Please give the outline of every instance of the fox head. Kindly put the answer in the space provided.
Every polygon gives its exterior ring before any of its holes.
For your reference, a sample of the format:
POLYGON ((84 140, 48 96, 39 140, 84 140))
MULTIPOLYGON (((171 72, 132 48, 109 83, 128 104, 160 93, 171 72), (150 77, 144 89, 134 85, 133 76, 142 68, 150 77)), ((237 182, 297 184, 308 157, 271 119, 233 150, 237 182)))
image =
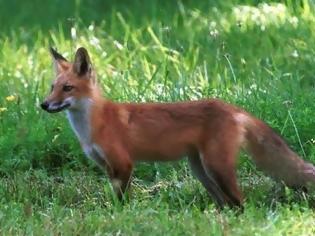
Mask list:
POLYGON ((61 111, 67 109, 79 109, 83 100, 86 98, 90 98, 93 95, 95 87, 95 74, 92 68, 90 58, 86 49, 82 47, 77 50, 75 55, 74 62, 68 62, 65 58, 52 48, 50 50, 53 60, 56 74, 56 78, 51 87, 51 91, 49 95, 41 105, 41 108, 48 112, 53 113, 61 111))

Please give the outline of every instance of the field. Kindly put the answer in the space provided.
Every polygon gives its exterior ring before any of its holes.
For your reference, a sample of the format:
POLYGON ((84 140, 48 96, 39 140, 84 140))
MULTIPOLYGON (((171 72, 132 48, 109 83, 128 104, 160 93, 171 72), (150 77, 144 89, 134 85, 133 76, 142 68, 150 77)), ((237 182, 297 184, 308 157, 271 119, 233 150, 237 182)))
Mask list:
POLYGON ((308 194, 293 191, 273 181, 257 169, 245 153, 240 154, 238 173, 240 184, 245 197, 245 209, 243 213, 230 209, 218 210, 201 185, 192 177, 186 162, 170 163, 140 163, 135 169, 131 192, 123 205, 115 199, 106 175, 84 156, 76 139, 63 113, 51 115, 42 111, 39 106, 49 91, 53 76, 52 64, 48 49, 51 45, 71 60, 74 52, 80 45, 86 47, 89 51, 105 96, 114 101, 178 101, 217 97, 242 107, 266 122, 286 139, 289 145, 306 160, 315 163, 315 5, 310 1, 251 1, 247 0, 211 1, 139 1, 84 1, 76 0, 47 2, 39 1, 0 0, 0 156, 0 235, 315 235, 315 191, 311 189, 308 194))

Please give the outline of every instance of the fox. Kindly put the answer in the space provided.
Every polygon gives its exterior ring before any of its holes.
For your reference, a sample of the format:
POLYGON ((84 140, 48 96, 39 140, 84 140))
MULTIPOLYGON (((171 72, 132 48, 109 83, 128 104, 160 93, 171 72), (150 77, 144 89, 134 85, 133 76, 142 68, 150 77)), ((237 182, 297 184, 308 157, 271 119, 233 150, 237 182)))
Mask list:
POLYGON ((50 93, 40 106, 44 110, 50 113, 65 111, 71 126, 78 139, 85 154, 91 159, 102 169, 106 171, 116 196, 122 200, 130 185, 133 168, 138 161, 176 161, 183 158, 187 158, 192 174, 197 178, 220 209, 226 206, 235 207, 242 207, 244 199, 237 180, 237 158, 240 150, 244 150, 250 155, 257 166, 276 180, 285 183, 288 187, 297 188, 303 188, 310 184, 315 184, 315 168, 312 164, 305 161, 292 151, 283 139, 265 123, 241 108, 218 99, 207 99, 196 101, 188 101, 167 103, 157 102, 148 103, 116 102, 103 98, 101 89, 97 81, 97 77, 88 52, 84 47, 79 47, 75 53, 73 62, 69 61, 54 49, 50 47, 56 78, 52 84, 50 93))

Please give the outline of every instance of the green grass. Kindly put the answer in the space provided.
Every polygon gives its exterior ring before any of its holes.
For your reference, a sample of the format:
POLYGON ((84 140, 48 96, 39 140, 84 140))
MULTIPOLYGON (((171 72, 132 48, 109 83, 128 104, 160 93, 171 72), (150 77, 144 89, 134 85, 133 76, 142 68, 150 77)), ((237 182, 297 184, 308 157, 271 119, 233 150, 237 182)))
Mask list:
POLYGON ((256 4, 246 0, 214 1, 118 1, 57 1, 50 3, 39 1, 0 1, 0 20, 1 24, 0 45, 0 235, 7 235, 105 235, 315 235, 314 191, 307 195, 290 191, 278 192, 278 185, 258 171, 250 161, 242 155, 239 165, 240 184, 245 196, 245 209, 243 213, 228 209, 218 212, 203 188, 191 175, 186 163, 164 164, 139 164, 135 170, 131 193, 126 203, 122 205, 114 198, 107 177, 85 158, 73 133, 63 114, 50 115, 40 110, 38 105, 48 93, 53 74, 48 47, 53 46, 71 60, 76 47, 83 46, 89 50, 106 97, 115 101, 174 101, 218 97, 242 107, 265 121, 286 139, 290 146, 306 160, 315 163, 315 79, 315 33, 314 29, 315 17, 314 5, 306 0, 302 2, 287 1, 279 5, 266 1, 270 5, 256 4))

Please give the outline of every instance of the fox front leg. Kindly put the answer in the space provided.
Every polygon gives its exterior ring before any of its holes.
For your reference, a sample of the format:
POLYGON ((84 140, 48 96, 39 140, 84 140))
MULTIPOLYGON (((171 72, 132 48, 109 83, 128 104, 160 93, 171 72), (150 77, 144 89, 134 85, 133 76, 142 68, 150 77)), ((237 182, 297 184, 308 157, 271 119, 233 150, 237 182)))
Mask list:
POLYGON ((115 169, 113 169, 113 173, 111 175, 111 182, 113 189, 117 196, 119 200, 123 200, 123 197, 125 193, 128 189, 130 185, 132 170, 132 165, 128 164, 124 164, 124 166, 120 166, 119 168, 115 169))
MULTIPOLYGON (((82 145, 83 149, 87 156, 95 162, 100 168, 108 173, 113 189, 117 196, 119 200, 122 200, 124 193, 128 189, 130 182, 132 170, 132 165, 130 161, 126 161, 129 159, 123 157, 121 154, 113 154, 109 156, 104 154, 106 153, 99 146, 94 144, 95 145, 82 145), (114 159, 116 161, 110 161, 114 159)), ((119 152, 114 152, 117 153, 119 152)))
POLYGON ((122 150, 123 149, 119 149, 111 152, 108 156, 109 170, 109 174, 114 192, 115 192, 119 200, 122 200, 125 192, 127 191, 130 185, 131 178, 133 167, 133 163, 129 157, 128 153, 122 150))

